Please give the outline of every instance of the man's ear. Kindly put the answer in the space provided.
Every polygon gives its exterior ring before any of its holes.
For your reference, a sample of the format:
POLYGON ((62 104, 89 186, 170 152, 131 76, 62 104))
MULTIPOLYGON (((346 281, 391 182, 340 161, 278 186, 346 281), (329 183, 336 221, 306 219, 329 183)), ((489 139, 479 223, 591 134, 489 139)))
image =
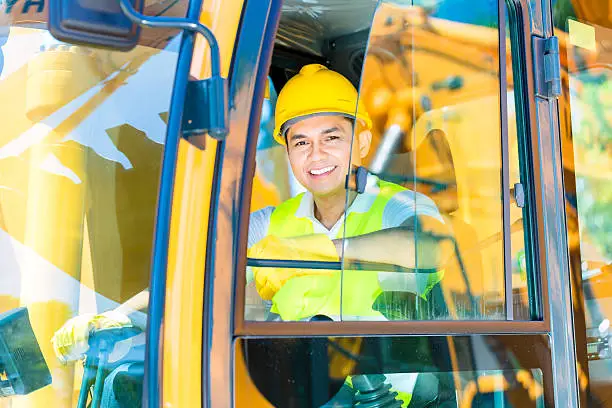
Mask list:
POLYGON ((372 132, 367 129, 362 129, 359 133, 357 138, 360 156, 363 160, 368 154, 371 146, 372 140, 372 132))

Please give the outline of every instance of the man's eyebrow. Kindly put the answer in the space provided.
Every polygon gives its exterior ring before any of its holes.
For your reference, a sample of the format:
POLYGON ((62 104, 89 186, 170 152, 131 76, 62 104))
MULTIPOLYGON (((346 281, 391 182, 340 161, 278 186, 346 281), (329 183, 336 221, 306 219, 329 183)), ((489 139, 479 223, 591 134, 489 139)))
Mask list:
POLYGON ((342 130, 339 127, 335 126, 334 127, 328 128, 322 131, 321 133, 325 135, 326 134, 328 134, 338 132, 342 130))
POLYGON ((293 135, 289 138, 292 141, 303 139, 306 139, 307 137, 308 136, 301 134, 297 133, 293 135))
MULTIPOLYGON (((325 135, 337 132, 341 132, 342 130, 341 128, 337 126, 333 126, 333 127, 328 128, 321 131, 321 134, 325 135)), ((289 137, 289 140, 294 141, 296 140, 307 139, 307 136, 303 134, 297 133, 289 137)))

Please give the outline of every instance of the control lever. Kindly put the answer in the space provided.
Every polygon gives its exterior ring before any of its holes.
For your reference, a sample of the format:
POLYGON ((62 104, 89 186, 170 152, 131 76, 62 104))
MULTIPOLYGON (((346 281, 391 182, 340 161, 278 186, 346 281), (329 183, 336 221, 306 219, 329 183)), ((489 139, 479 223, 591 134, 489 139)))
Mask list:
POLYGON ((364 374, 362 375, 356 375, 352 377, 352 383, 356 393, 354 406, 359 407, 401 408, 402 402, 396 399, 398 393, 390 390, 391 384, 385 384, 386 378, 383 374, 364 374))
POLYGON ((84 372, 80 390, 77 408, 87 408, 88 391, 93 384, 91 408, 99 408, 103 389, 104 369, 108 362, 108 358, 116 343, 138 335, 142 330, 132 326, 110 328, 95 330, 91 330, 89 338, 89 348, 85 361, 84 372))

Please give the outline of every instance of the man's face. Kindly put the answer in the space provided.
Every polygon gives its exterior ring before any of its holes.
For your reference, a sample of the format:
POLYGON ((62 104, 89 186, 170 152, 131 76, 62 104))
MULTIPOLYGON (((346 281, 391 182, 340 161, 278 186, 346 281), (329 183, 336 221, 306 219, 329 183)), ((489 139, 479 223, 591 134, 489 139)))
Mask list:
POLYGON ((289 159, 293 172, 298 181, 315 196, 325 196, 345 191, 345 180, 349 170, 349 164, 358 166, 367 153, 371 139, 370 131, 361 132, 358 137, 358 142, 354 143, 351 153, 351 143, 353 132, 353 122, 342 116, 336 115, 331 116, 314 116, 306 118, 292 125, 288 130, 286 134, 289 159))

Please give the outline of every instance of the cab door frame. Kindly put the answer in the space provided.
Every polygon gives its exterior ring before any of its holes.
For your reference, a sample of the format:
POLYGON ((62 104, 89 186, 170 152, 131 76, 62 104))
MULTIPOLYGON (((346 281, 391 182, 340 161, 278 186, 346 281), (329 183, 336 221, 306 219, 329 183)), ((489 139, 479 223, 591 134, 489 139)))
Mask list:
MULTIPOLYGON (((536 200, 542 203, 542 223, 538 233, 544 239, 544 246, 541 253, 548 272, 547 287, 542 288, 548 293, 550 301, 544 305, 549 311, 551 318, 550 337, 553 361, 555 404, 559 407, 578 407, 580 403, 574 330, 572 298, 565 207, 565 187, 563 181, 563 171, 558 102, 556 97, 544 97, 531 91, 532 122, 535 127, 533 135, 535 164, 534 173, 539 179, 540 188, 536 190, 538 194, 536 200)), ((530 11, 524 24, 525 28, 530 35, 532 54, 534 51, 533 43, 536 37, 547 39, 553 36, 552 4, 551 0, 542 0, 528 3, 521 0, 523 9, 530 11)), ((540 56, 531 54, 530 60, 533 68, 530 83, 537 70, 545 70, 540 56)))

